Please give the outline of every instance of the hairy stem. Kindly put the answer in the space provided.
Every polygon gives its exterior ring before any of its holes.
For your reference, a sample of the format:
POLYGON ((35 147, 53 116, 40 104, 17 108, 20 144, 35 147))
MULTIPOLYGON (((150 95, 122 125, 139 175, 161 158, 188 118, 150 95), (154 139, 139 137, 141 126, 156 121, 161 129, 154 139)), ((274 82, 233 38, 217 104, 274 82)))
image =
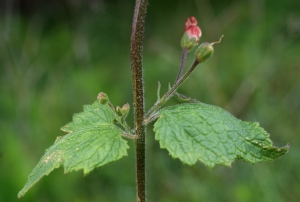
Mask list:
POLYGON ((136 149, 136 178, 137 200, 138 202, 142 202, 146 201, 145 180, 145 127, 143 123, 144 113, 144 92, 143 83, 142 60, 143 40, 145 19, 148 1, 149 0, 136 0, 133 21, 132 27, 131 44, 131 60, 132 82, 133 91, 134 113, 135 131, 136 137, 135 141, 136 149))

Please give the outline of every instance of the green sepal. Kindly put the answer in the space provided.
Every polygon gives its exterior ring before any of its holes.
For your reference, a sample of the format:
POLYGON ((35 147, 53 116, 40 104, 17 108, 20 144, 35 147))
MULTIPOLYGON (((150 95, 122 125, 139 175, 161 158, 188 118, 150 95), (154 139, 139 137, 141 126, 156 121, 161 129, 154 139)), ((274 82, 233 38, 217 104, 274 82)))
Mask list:
POLYGON ((185 32, 181 40, 181 45, 182 49, 186 49, 187 51, 191 51, 198 43, 196 37, 191 37, 191 39, 189 35, 186 31, 186 34, 185 32))

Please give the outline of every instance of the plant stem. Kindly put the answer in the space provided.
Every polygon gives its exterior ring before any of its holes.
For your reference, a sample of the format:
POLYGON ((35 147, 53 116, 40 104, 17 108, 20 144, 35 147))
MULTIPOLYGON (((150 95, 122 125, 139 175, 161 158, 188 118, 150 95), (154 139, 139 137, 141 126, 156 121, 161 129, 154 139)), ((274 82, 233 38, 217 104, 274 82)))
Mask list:
POLYGON ((187 54, 187 48, 184 48, 182 52, 182 58, 180 67, 176 81, 177 84, 177 82, 180 78, 182 74, 182 70, 183 71, 186 58, 187 54))
POLYGON ((148 111, 145 117, 144 125, 146 123, 149 123, 149 119, 154 116, 158 109, 170 99, 176 91, 179 86, 183 83, 192 72, 199 63, 196 59, 194 62, 187 72, 179 79, 167 93, 163 95, 161 99, 157 101, 153 107, 148 111))
POLYGON ((131 46, 131 61, 132 81, 134 109, 135 134, 136 136, 135 142, 136 148, 136 178, 137 200, 139 202, 146 202, 145 179, 145 127, 143 123, 144 115, 144 92, 143 83, 142 60, 143 40, 145 19, 147 8, 148 0, 136 0, 133 21, 132 25, 131 46))

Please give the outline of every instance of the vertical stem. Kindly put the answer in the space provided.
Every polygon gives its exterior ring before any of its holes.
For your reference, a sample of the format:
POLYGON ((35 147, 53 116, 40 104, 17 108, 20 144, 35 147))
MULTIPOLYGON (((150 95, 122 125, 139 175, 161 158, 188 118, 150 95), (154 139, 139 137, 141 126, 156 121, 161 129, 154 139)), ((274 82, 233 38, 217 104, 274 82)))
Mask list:
POLYGON ((145 179, 145 126, 143 125, 144 111, 144 92, 143 83, 142 60, 143 41, 144 31, 144 25, 146 13, 147 8, 148 0, 136 0, 133 21, 132 27, 131 44, 131 61, 132 81, 133 93, 134 111, 135 133, 137 137, 135 141, 136 149, 136 178, 137 200, 139 202, 146 202, 145 179))

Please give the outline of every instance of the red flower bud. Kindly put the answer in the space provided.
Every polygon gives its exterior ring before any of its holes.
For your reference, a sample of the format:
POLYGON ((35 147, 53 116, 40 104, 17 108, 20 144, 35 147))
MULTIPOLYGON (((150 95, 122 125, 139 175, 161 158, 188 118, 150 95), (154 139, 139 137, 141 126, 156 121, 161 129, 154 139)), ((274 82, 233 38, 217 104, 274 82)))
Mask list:
POLYGON ((197 44, 200 38, 202 33, 201 32, 200 28, 198 27, 198 23, 195 17, 191 16, 192 17, 188 18, 185 24, 186 27, 185 32, 188 33, 190 38, 194 37, 196 38, 196 42, 197 44))
POLYGON ((197 45, 199 40, 201 36, 201 30, 198 26, 198 23, 195 17, 192 16, 188 18, 185 24, 185 31, 181 41, 181 45, 183 49, 184 48, 188 50, 190 50, 195 46, 197 45))

